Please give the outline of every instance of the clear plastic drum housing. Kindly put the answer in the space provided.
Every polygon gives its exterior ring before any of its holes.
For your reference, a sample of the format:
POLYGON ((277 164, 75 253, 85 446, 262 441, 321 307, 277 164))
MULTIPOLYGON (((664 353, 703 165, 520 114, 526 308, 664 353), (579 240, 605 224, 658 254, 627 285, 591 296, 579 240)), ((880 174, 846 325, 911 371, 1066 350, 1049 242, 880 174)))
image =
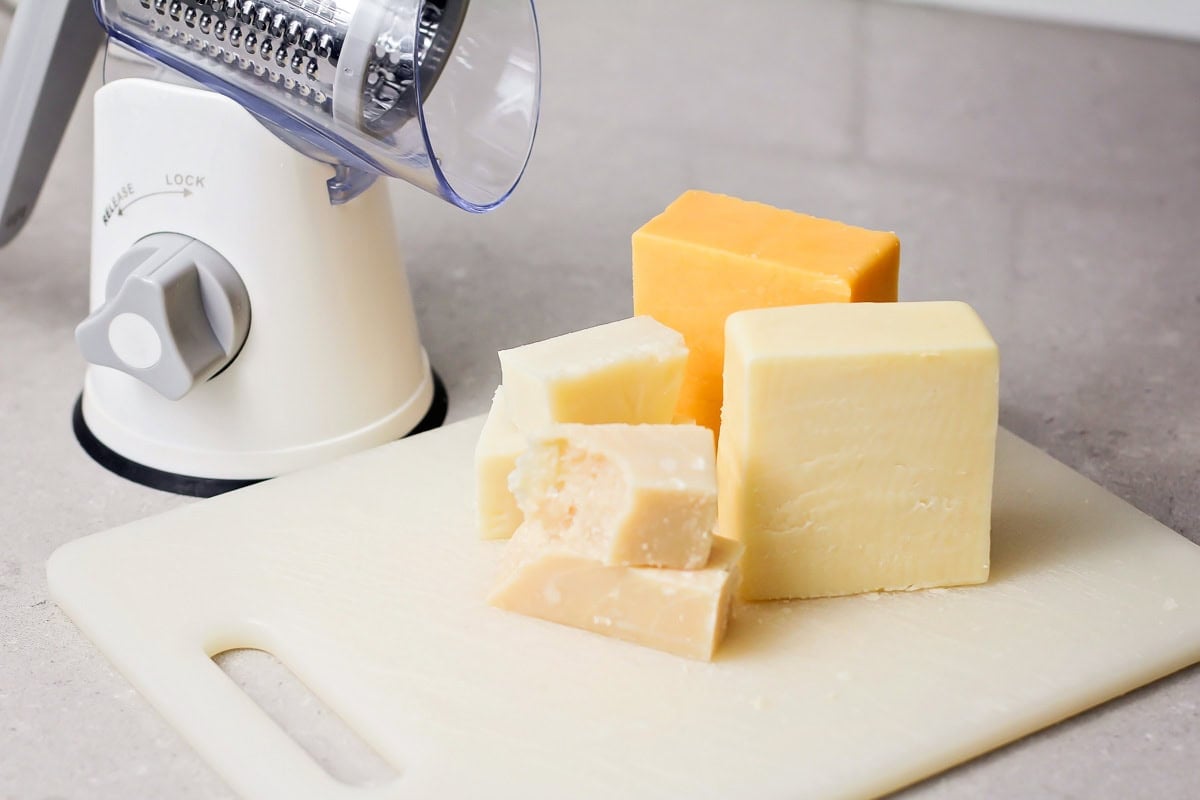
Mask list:
POLYGON ((540 54, 535 10, 530 0, 95 0, 96 11, 113 38, 236 100, 308 152, 356 171, 401 178, 470 211, 485 211, 501 203, 518 183, 532 148, 540 100, 540 54))

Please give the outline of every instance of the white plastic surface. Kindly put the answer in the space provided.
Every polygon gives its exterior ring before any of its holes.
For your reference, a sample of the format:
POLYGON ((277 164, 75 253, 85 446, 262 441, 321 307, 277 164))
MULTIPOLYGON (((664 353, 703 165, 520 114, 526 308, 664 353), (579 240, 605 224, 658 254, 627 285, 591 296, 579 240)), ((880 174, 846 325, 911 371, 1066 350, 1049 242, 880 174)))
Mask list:
POLYGON ((232 366, 175 402, 134 378, 110 368, 88 368, 82 412, 92 433, 105 444, 131 460, 168 472, 207 478, 250 479, 275 476, 401 437, 422 420, 432 399, 433 383, 419 334, 385 186, 378 184, 349 204, 331 207, 325 183, 333 170, 287 147, 234 102, 204 90, 129 78, 102 87, 95 99, 96 145, 91 290, 91 309, 103 304, 109 270, 133 243, 153 233, 174 232, 200 239, 225 257, 237 269, 251 300, 251 325, 245 344, 232 366))
POLYGON ((714 663, 703 664, 490 608, 485 603, 504 544, 478 540, 471 503, 472 450, 483 420, 478 418, 69 544, 51 557, 51 595, 103 652, 242 796, 249 798, 548 798, 726 798, 869 797, 901 787, 1200 660, 1200 549, 1034 448, 1003 432, 998 444, 992 581, 981 587, 742 606, 714 663), (270 650, 398 770, 398 781, 366 789, 344 786, 327 775, 209 660, 209 656, 237 646, 270 650))

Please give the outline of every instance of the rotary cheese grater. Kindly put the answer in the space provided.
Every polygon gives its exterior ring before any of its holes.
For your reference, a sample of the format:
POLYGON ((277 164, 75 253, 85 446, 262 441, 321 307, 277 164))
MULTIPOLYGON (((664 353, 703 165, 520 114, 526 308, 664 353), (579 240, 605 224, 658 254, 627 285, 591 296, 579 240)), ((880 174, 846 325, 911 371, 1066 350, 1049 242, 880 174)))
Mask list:
MULTIPOLYGON (((102 465, 141 482, 190 494, 209 495, 384 442, 437 422, 445 409, 420 341, 383 177, 398 177, 471 212, 487 211, 505 200, 519 181, 532 148, 540 94, 540 59, 536 17, 530 0, 96 0, 93 8, 113 42, 142 56, 168 80, 123 77, 109 82, 95 95, 95 162, 90 315, 75 334, 89 365, 74 424, 81 443, 102 465)), ((20 5, 0 69, 0 105, 16 112, 0 132, 0 243, 12 237, 27 218, 101 37, 87 0, 40 0, 20 5)))

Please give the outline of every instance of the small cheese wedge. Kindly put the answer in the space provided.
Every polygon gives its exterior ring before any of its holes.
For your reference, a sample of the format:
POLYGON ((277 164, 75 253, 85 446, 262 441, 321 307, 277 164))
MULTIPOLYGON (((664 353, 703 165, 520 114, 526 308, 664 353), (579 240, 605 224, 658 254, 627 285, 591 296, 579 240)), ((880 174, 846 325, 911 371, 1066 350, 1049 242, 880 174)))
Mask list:
POLYGON ((697 660, 710 660, 724 635, 730 617, 742 546, 728 539, 714 538, 710 561, 703 569, 689 570, 604 565, 577 552, 532 524, 523 524, 508 545, 505 574, 488 601, 502 609, 598 633, 697 660))
POLYGON ((688 354, 682 335, 651 318, 646 316, 630 318, 499 352, 508 406, 513 421, 523 432, 533 432, 555 423, 669 423, 673 419, 688 354))
POLYGON ((649 315, 684 335, 690 355, 677 413, 717 431, 720 421, 725 320, 731 313, 746 309, 814 303, 864 301, 896 301, 900 247, 895 234, 869 230, 717 194, 689 190, 632 236, 634 313, 649 315))
POLYGON ((830 304, 741 312, 728 318, 725 370, 725 407, 718 454, 720 532, 745 544, 743 596, 749 599, 800 598, 980 583, 989 575, 990 510, 998 409, 998 354, 995 342, 971 307, 957 302, 830 304))
POLYGON ((529 449, 518 459, 510 484, 524 517, 579 554, 604 564, 698 569, 707 564, 717 515, 717 493, 713 434, 706 428, 690 425, 563 424, 531 436, 529 449))
POLYGON ((523 516, 509 487, 509 477, 515 468, 518 457, 527 447, 526 439, 510 420, 502 386, 496 390, 491 407, 475 449, 475 461, 477 516, 479 533, 482 539, 508 539, 521 523, 523 516))

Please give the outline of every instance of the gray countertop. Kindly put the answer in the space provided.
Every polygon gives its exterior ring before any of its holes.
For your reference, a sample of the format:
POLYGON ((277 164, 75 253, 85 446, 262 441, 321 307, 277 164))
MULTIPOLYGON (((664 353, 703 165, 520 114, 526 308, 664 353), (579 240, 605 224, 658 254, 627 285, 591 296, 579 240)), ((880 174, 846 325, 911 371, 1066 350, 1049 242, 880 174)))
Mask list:
MULTIPOLYGON (((698 186, 899 233, 903 243, 902 294, 906 299, 963 298, 975 305, 999 339, 1003 356, 1002 423, 1196 542, 1200 537, 1200 45, 874 3, 696 0, 583 4, 544 0, 541 9, 546 74, 542 133, 524 184, 511 202, 493 215, 474 219, 404 186, 393 192, 427 350, 450 388, 452 420, 482 411, 498 378, 497 349, 630 314, 629 234, 685 188, 698 186)), ((39 207, 21 239, 0 254, 0 798, 227 798, 228 790, 47 599, 44 562, 65 541, 189 502, 121 481, 90 462, 72 438, 68 417, 83 375, 71 328, 85 315, 91 182, 90 101, 76 115, 39 207)), ((905 797, 1186 798, 1200 792, 1200 670, 1193 668, 919 785, 905 797)), ((286 706, 286 692, 267 682, 257 690, 286 706)))

